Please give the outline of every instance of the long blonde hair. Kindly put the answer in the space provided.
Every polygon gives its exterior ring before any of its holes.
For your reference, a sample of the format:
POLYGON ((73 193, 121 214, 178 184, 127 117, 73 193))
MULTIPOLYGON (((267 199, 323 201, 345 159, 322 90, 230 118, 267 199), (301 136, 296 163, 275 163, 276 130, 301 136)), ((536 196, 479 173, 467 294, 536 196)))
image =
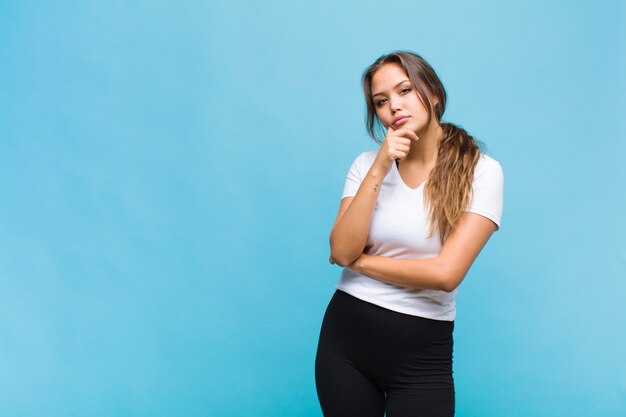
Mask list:
POLYGON ((431 66, 418 54, 408 51, 397 51, 380 57, 363 72, 362 84, 367 106, 366 125, 368 133, 377 143, 382 144, 379 134, 384 138, 385 130, 377 116, 373 99, 371 95, 371 82, 376 71, 386 64, 391 63, 399 64, 404 69, 428 112, 428 126, 434 113, 444 132, 438 143, 438 152, 436 164, 431 172, 424 188, 425 202, 429 208, 428 215, 430 222, 428 237, 429 239, 437 229, 442 244, 450 231, 456 227, 463 213, 469 206, 473 197, 472 190, 474 171, 485 144, 476 140, 462 128, 451 123, 441 121, 446 105, 446 92, 442 83, 431 66), (433 107, 434 97, 439 100, 433 107))

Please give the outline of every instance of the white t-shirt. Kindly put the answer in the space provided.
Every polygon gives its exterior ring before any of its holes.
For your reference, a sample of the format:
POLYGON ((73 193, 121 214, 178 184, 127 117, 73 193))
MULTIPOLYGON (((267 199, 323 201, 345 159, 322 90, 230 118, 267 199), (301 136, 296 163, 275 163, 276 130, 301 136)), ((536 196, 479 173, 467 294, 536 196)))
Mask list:
MULTIPOLYGON (((415 189, 408 187, 401 178, 395 162, 383 181, 372 218, 367 244, 370 248, 367 254, 402 259, 420 259, 437 257, 442 247, 437 229, 430 239, 426 238, 429 229, 428 214, 423 199, 424 182, 415 189)), ((336 288, 363 300, 397 312, 438 320, 453 321, 456 315, 455 298, 457 289, 449 293, 437 290, 413 289, 390 284, 356 272, 345 267, 336 288)), ((479 214, 493 221, 499 230, 503 208, 503 173, 499 162, 485 154, 481 154, 474 172, 473 190, 474 194, 470 207, 467 211, 479 214)), ((361 153, 354 161, 347 175, 342 198, 355 196, 362 180, 368 172, 378 154, 378 150, 361 153)))

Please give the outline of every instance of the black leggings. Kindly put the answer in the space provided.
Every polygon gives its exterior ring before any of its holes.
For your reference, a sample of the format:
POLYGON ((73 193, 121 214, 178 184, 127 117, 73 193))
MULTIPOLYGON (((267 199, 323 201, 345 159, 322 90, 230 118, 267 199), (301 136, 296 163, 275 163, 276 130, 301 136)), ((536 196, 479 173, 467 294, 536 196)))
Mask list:
POLYGON ((439 321, 400 313, 366 302, 337 289, 330 301, 323 320, 315 363, 315 378, 318 397, 325 417, 382 417, 385 413, 387 417, 444 417, 454 416, 455 404, 454 384, 452 375, 453 321, 439 321))

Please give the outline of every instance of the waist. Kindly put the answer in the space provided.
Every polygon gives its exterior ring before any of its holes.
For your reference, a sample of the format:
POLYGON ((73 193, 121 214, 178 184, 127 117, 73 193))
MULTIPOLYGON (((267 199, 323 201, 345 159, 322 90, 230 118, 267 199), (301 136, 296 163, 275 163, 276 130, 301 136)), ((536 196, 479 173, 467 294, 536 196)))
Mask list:
POLYGON ((454 321, 456 314, 456 306, 455 297, 457 290, 449 293, 444 291, 407 288, 386 283, 365 275, 357 273, 345 267, 340 280, 336 285, 336 289, 343 291, 359 299, 396 312, 437 320, 448 321, 454 321))

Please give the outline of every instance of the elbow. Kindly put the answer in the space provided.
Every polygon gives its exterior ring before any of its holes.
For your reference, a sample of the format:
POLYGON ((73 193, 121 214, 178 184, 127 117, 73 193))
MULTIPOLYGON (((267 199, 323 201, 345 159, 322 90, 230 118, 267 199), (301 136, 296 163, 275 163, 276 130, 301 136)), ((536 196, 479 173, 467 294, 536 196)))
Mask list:
POLYGON ((457 271, 450 270, 445 267, 440 275, 439 284, 439 290, 450 293, 457 289, 464 277, 457 271))
POLYGON ((352 263, 357 258, 351 258, 351 257, 336 253, 331 251, 331 257, 334 263, 342 267, 346 267, 352 263))
POLYGON ((458 285, 455 280, 454 280, 449 277, 445 277, 442 281, 440 285, 440 290, 449 293, 453 292, 458 286, 458 285))
POLYGON ((358 251, 354 251, 354 248, 347 247, 347 246, 336 243, 331 236, 330 240, 331 258, 334 263, 340 266, 345 267, 349 265, 355 261, 359 257, 363 250, 358 251))

